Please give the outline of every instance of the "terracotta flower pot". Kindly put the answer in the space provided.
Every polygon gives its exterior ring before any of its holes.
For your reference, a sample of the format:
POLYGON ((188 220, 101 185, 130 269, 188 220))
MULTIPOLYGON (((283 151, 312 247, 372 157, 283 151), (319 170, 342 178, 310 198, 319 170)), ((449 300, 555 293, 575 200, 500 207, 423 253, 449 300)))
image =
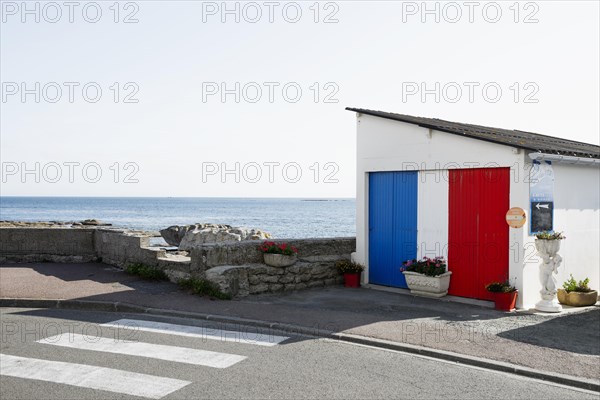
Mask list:
POLYGON ((515 309, 516 301, 518 295, 518 291, 509 292, 505 293, 501 292, 494 292, 495 309, 502 311, 511 311, 515 309))
POLYGON ((360 271, 355 273, 344 273, 344 286, 346 287, 359 288, 360 286, 360 279, 361 275, 360 271))
POLYGON ((584 292, 568 292, 563 289, 558 289, 557 296, 560 303, 566 305, 577 307, 590 306, 595 304, 598 300, 598 291, 584 292))

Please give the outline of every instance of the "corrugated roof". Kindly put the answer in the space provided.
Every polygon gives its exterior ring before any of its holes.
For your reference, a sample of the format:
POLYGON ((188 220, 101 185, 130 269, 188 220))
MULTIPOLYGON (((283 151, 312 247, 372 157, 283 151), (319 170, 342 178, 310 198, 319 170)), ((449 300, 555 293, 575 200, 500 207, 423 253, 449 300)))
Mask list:
POLYGON ((423 127, 458 135, 529 150, 529 151, 563 155, 590 158, 600 158, 600 146, 587 143, 579 142, 535 133, 516 130, 510 130, 456 122, 447 121, 435 118, 427 118, 380 111, 347 107, 346 110, 378 117, 414 124, 423 127))

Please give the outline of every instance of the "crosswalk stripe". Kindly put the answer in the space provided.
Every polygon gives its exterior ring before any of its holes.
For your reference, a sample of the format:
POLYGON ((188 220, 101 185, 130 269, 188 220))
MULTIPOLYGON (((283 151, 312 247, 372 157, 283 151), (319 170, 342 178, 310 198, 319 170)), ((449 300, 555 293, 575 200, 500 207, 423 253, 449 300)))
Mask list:
POLYGON ((218 368, 226 368, 239 362, 247 358, 243 356, 188 348, 139 342, 129 342, 103 337, 87 336, 76 334, 64 334, 46 338, 38 341, 40 343, 65 347, 87 350, 137 356, 218 368))
POLYGON ((103 326, 120 329, 125 328, 136 330, 158 333, 168 334, 206 339, 219 340, 226 342, 231 342, 264 346, 274 346, 288 339, 288 337, 273 335, 268 335, 258 332, 245 332, 216 329, 194 326, 173 324, 153 321, 126 319, 121 319, 100 325, 103 326))
POLYGON ((0 375, 65 384, 73 386, 106 391, 155 399, 159 399, 190 384, 192 382, 108 368, 63 362, 29 358, 0 354, 0 375))

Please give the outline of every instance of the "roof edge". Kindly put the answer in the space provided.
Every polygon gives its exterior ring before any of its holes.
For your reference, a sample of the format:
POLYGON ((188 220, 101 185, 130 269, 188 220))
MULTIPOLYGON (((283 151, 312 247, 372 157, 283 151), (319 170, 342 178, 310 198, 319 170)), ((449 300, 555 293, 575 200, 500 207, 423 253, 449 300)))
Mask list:
MULTIPOLYGON (((448 133, 458 136, 484 141, 510 147, 513 147, 536 152, 547 152, 547 149, 515 143, 508 143, 492 139, 469 135, 424 122, 417 122, 403 117, 403 115, 399 114, 373 110, 350 107, 346 107, 345 110, 368 115, 380 118, 392 120, 411 124, 426 128, 448 133)), ((587 154, 591 155, 582 158, 600 159, 600 146, 593 144, 584 142, 580 142, 562 138, 530 132, 518 130, 511 130, 514 132, 521 132, 553 139, 562 140, 569 143, 598 147, 598 154, 581 152, 582 155, 587 154)), ((446 122, 456 124, 460 124, 472 126, 476 126, 487 129, 496 129, 505 131, 509 131, 508 129, 483 126, 437 119, 441 122, 446 122)), ((425 117, 409 116, 412 118, 427 118, 425 117)), ((569 153, 568 149, 563 152, 569 153)))

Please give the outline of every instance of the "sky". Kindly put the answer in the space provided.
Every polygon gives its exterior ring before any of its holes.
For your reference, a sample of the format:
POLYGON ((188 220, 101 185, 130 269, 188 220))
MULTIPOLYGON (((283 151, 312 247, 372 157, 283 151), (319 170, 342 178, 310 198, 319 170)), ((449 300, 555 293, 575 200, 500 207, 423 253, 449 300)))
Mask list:
POLYGON ((474 2, 328 1, 320 2, 84 1, 67 2, 1 1, 0 78, 2 83, 0 149, 3 196, 194 196, 231 197, 355 197, 356 117, 344 107, 358 107, 538 133, 596 144, 600 143, 599 105, 599 1, 474 2))

